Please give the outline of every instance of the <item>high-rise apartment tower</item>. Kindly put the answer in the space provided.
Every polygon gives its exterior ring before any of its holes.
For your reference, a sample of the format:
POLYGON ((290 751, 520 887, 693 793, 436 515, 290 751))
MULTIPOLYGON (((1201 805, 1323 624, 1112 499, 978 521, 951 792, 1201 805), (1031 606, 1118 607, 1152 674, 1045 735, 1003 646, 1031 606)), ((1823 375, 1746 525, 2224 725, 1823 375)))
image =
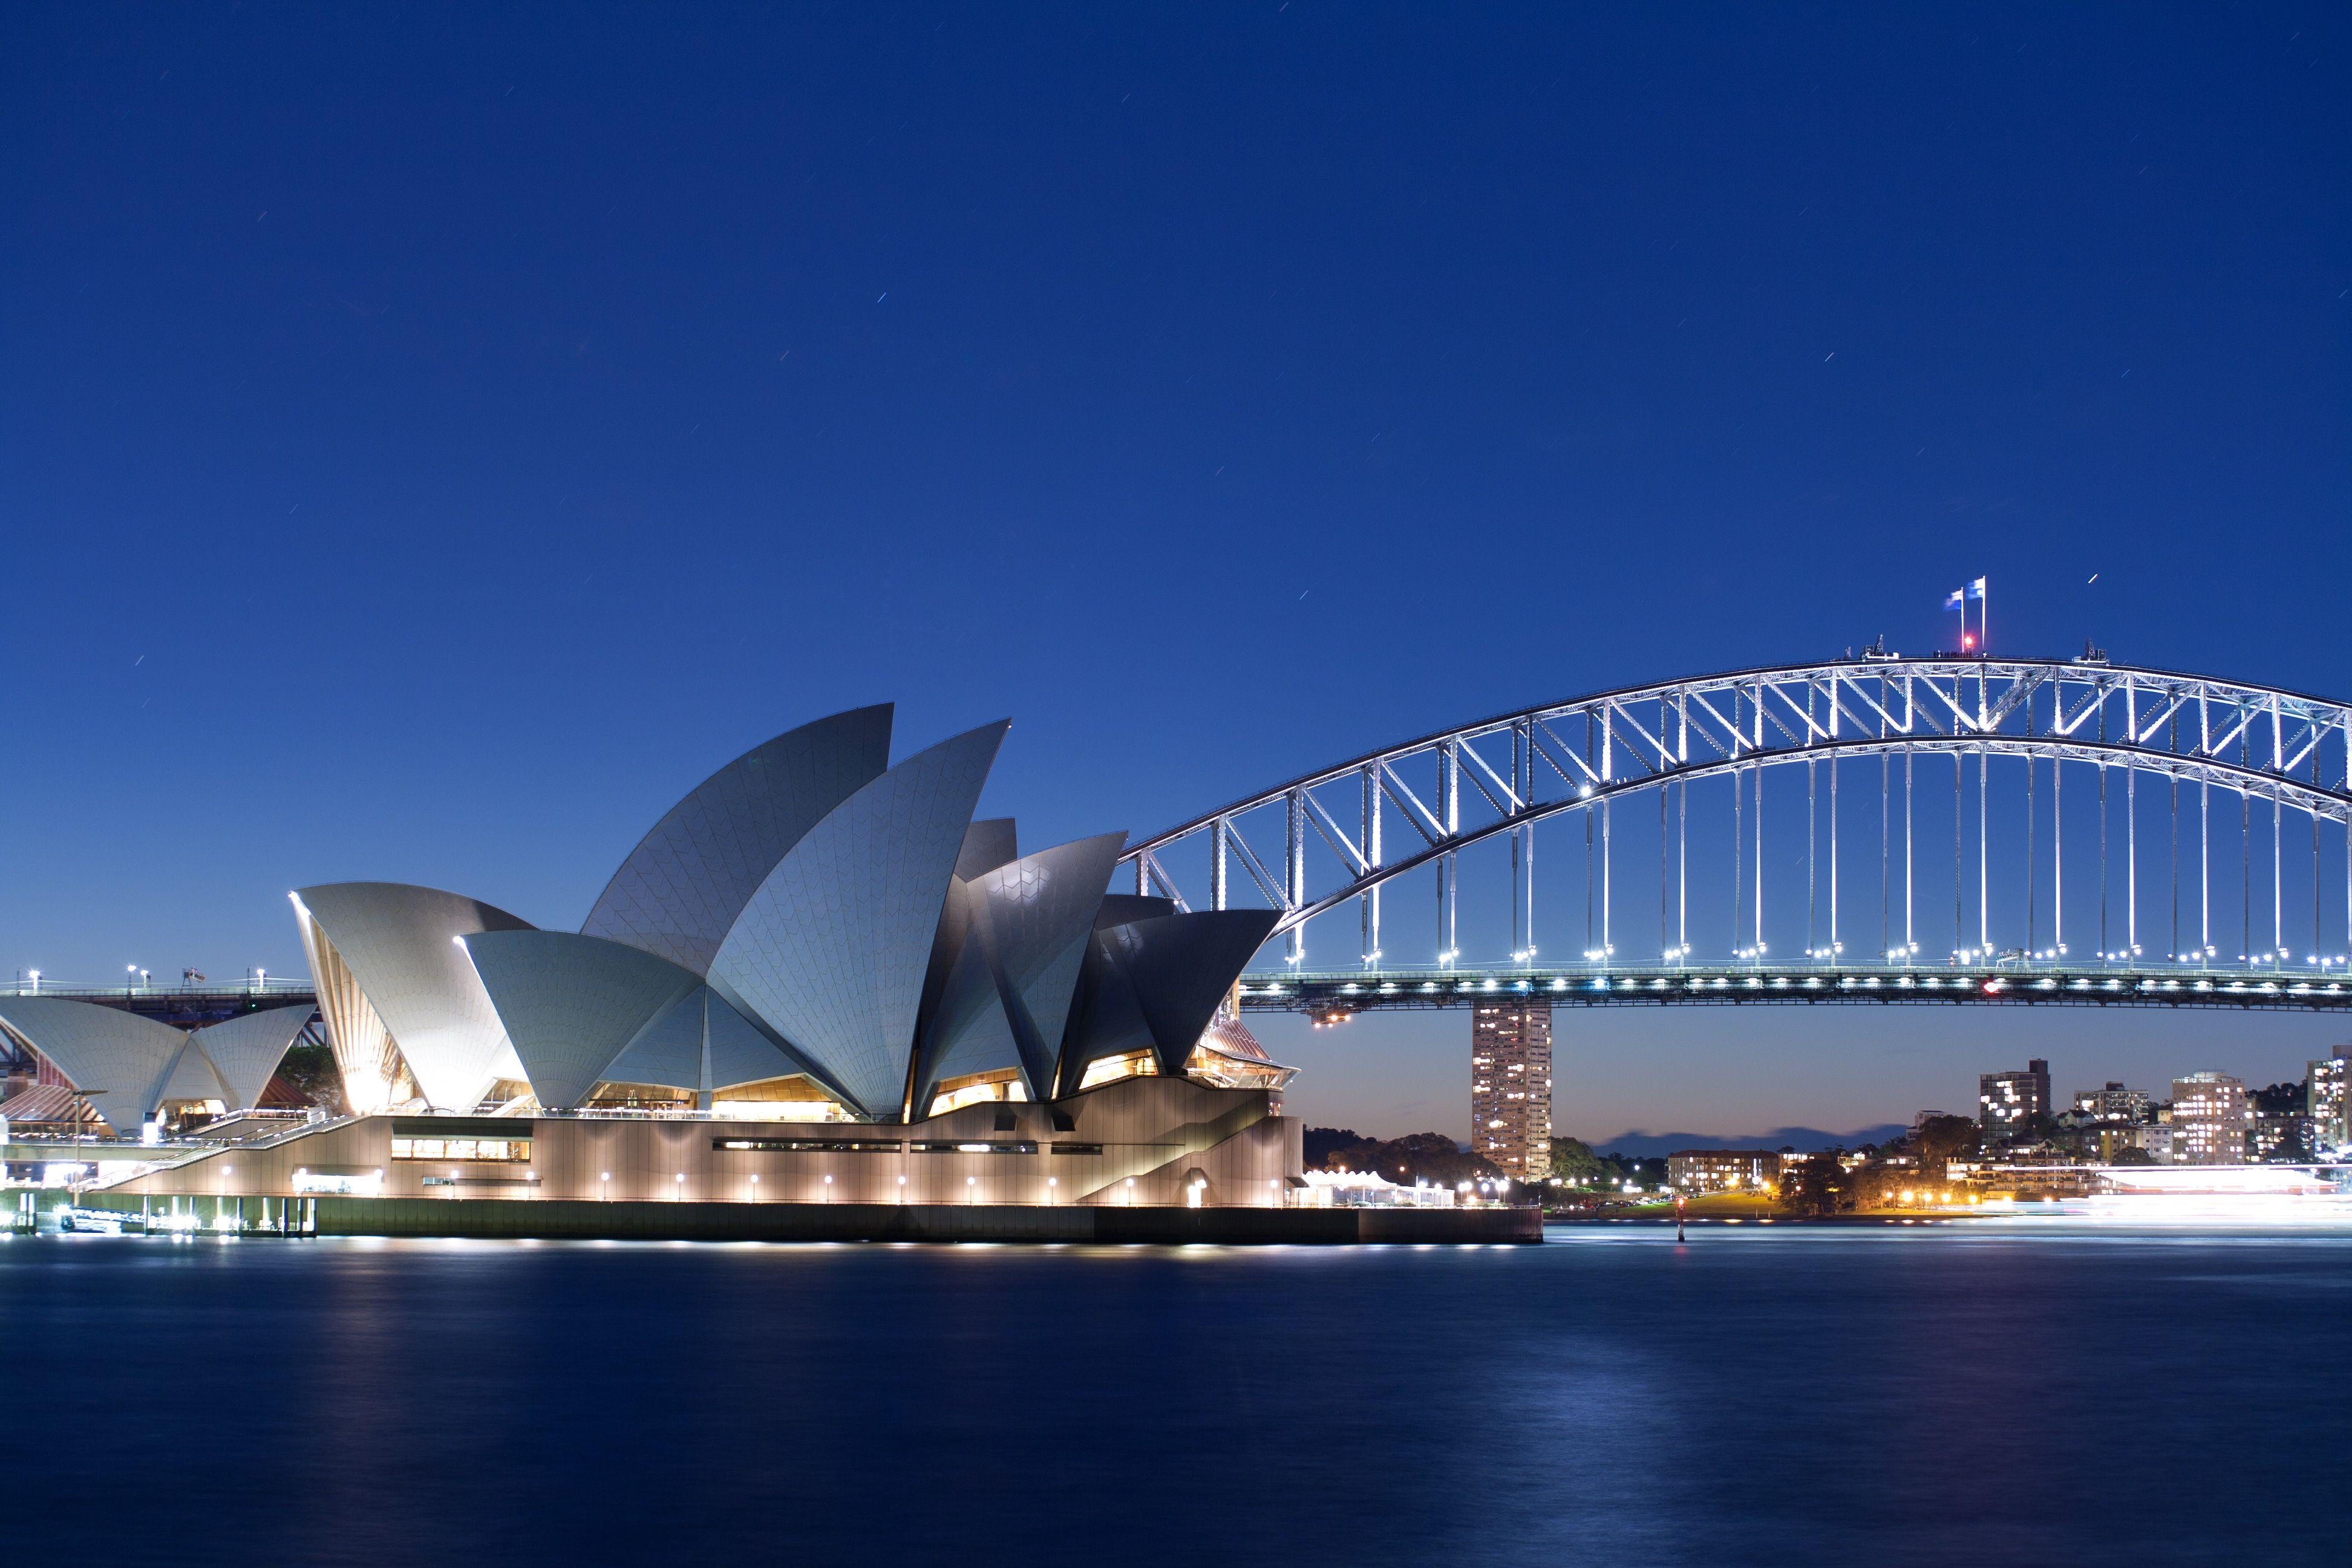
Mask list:
POLYGON ((2172 1086, 2172 1122, 2175 1163, 2185 1164, 2239 1164, 2246 1163, 2246 1136, 2249 1121, 2246 1095, 2242 1080, 2220 1072, 2200 1071, 2175 1080, 2172 1086))
POLYGON ((2051 1079, 2046 1060, 2034 1058, 2025 1070, 1999 1072, 1980 1075, 1979 1118, 1980 1130, 1989 1142, 2020 1138, 2045 1129, 2052 1111, 2051 1079))
POLYGON ((1474 1008, 1472 1054, 1472 1150, 1516 1181, 1541 1181, 1550 1173, 1552 1027, 1551 1009, 1546 1005, 1482 1004, 1474 1008))

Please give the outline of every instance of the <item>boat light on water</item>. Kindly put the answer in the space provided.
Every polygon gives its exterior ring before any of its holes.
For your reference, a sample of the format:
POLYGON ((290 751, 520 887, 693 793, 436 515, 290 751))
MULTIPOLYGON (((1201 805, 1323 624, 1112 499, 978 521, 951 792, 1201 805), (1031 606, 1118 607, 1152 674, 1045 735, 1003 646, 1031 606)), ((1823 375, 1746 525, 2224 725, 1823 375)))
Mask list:
POLYGON ((2352 1193, 2343 1184, 2308 1167, 2246 1165, 2231 1166, 2112 1167, 2102 1170, 2102 1190, 2081 1203, 2079 1212, 2091 1218, 2137 1224, 2267 1225, 2274 1224, 2352 1226, 2352 1193))

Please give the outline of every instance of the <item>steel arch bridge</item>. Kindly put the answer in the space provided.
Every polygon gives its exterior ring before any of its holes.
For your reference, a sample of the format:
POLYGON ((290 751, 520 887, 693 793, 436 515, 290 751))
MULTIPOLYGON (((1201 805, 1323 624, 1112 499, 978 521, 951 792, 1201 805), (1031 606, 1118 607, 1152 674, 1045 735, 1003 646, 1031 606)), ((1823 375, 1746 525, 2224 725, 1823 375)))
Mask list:
POLYGON ((1517 996, 1581 1004, 1977 1001, 2351 1010, 2352 705, 2280 689, 2113 663, 2095 649, 2077 658, 1906 658, 1872 651, 1858 658, 1689 677, 1503 714, 1363 754, 1239 800, 1134 845, 1123 858, 1135 891, 1189 909, 1263 906, 1277 911, 1282 962, 1244 977, 1242 1005, 1337 1016, 1366 1006, 1439 1006, 1517 996), (1538 945, 1537 837, 1565 827, 1582 848, 1586 941, 1566 962, 1538 945), (1460 941, 1464 856, 1509 859, 1509 946, 1473 956, 1460 941), (1433 891, 1433 923, 1421 956, 1399 963, 1394 897, 1414 881, 1433 891), (1360 946, 1343 966, 1307 965, 1309 925, 1355 905, 1360 946), (1647 881, 1645 844, 1655 840, 1657 941, 1631 936, 1627 892, 1647 881), (1950 795, 1949 887, 1940 881, 1944 794, 1950 795), (1766 776, 1802 775, 1801 804, 1781 781, 1768 812, 1766 776), (1802 917, 1804 942, 1773 943, 1802 917))

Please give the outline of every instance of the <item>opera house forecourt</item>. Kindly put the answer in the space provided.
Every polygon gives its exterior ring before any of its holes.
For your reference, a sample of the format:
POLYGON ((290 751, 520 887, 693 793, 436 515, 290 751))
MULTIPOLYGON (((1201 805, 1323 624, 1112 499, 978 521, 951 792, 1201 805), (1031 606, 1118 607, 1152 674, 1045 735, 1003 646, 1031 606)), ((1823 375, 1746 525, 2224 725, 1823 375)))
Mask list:
POLYGON ((577 931, 547 931, 464 893, 372 881, 304 887, 289 896, 347 1110, 237 1142, 163 1143, 162 1118, 194 1104, 217 1115, 252 1106, 312 1010, 284 1005, 188 1031, 93 1001, 0 995, 0 1030, 42 1062, 43 1081, 119 1139, 154 1145, 74 1198, 79 1212, 168 1216, 180 1228, 426 1235, 1179 1240, 1535 1239, 1533 1210, 1308 1207, 1298 1122, 1281 1111, 1293 1069, 1276 1064, 1239 1020, 1234 987, 1277 918, 1266 910, 1181 910, 1173 900, 1107 891, 1126 835, 1115 832, 1023 854, 1013 820, 972 817, 1009 721, 952 736, 891 765, 892 709, 883 705, 832 715, 768 741, 713 773, 663 816, 619 867, 577 931))

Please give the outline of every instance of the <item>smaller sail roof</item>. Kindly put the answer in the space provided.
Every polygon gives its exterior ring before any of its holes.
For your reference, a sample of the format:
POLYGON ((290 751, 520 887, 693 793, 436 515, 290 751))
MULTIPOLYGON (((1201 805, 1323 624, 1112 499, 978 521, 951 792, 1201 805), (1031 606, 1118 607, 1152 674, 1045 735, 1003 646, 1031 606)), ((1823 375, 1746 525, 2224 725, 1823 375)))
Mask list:
POLYGON ((461 942, 464 937, 488 931, 529 931, 530 924, 501 910, 457 893, 402 884, 358 882, 300 889, 296 900, 326 935, 397 1047, 425 1100, 439 1110, 471 1110, 493 1079, 508 1044, 497 1013, 461 942))
POLYGON ((194 1031, 194 1040, 231 1092, 234 1110, 255 1107, 285 1054, 312 1016, 314 1009, 308 1004, 270 1008, 246 1014, 194 1031))
POLYGON ((647 1023, 602 1072, 602 1082, 657 1085, 703 1093, 795 1076, 807 1077, 830 1096, 841 1093, 822 1074, 746 1017, 714 986, 701 984, 647 1023))
POLYGON ((56 997, 0 996, 0 1022, 53 1063, 118 1135, 132 1135, 162 1101, 190 1039, 185 1032, 123 1009, 56 997))
POLYGON ((630 945, 572 933, 534 931, 478 932, 462 940, 540 1105, 551 1110, 574 1108, 584 1101, 608 1068, 641 1031, 702 983, 690 970, 630 945))
POLYGON ((976 924, 983 917, 990 956, 1034 1093, 1048 1096, 1094 919, 1127 836, 1115 832, 1056 846, 991 870, 971 883, 976 924))

